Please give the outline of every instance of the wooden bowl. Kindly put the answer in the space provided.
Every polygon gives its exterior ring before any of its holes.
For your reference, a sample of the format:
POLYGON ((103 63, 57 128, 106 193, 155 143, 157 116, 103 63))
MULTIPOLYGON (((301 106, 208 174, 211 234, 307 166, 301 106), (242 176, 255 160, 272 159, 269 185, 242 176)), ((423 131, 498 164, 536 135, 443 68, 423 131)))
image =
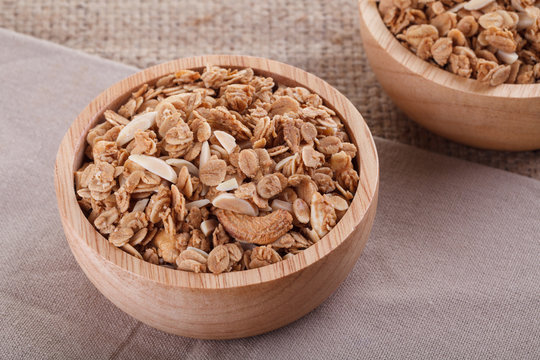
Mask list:
POLYGON ((371 66, 379 82, 397 106, 412 119, 432 132, 455 141, 479 148, 518 151, 540 149, 540 84, 505 84, 495 87, 491 87, 476 80, 463 78, 441 69, 419 58, 401 45, 391 32, 386 27, 378 11, 376 3, 370 0, 359 0, 361 34, 364 48, 371 66))
POLYGON ((188 337, 211 339, 228 339, 256 335, 278 328, 296 320, 314 309, 332 293, 346 277, 356 262, 368 238, 376 211, 379 177, 377 152, 370 132, 359 112, 342 94, 318 77, 286 64, 259 58, 243 56, 202 56, 193 58, 181 59, 155 66, 135 74, 104 91, 85 108, 69 129, 60 146, 56 160, 55 183, 59 209, 65 233, 71 250, 82 269, 98 290, 122 310, 141 321, 160 330, 188 337), (291 258, 269 266, 245 271, 220 274, 197 274, 161 267, 138 259, 113 246, 94 229, 79 207, 74 190, 74 172, 82 163, 86 134, 101 118, 105 109, 115 109, 138 87, 180 69, 202 70, 208 64, 232 68, 252 67, 257 74, 272 77, 278 82, 290 86, 303 86, 320 95, 327 104, 341 116, 348 128, 351 139, 359 148, 360 181, 357 192, 346 214, 330 233, 313 246, 291 258))

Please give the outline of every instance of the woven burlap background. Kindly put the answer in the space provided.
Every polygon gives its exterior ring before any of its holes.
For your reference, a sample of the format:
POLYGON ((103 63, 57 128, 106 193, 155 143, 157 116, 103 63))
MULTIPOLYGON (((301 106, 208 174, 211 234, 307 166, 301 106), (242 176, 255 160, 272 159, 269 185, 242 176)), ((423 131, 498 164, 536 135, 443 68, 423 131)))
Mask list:
POLYGON ((87 52, 142 68, 174 58, 213 53, 243 54, 267 57, 292 64, 322 77, 341 91, 358 107, 368 123, 374 135, 540 179, 540 151, 515 153, 478 150, 443 139, 425 130, 406 118, 393 104, 378 84, 370 69, 363 51, 359 31, 356 0, 284 0, 262 1, 258 0, 224 1, 201 0, 181 1, 138 1, 134 0, 116 1, 98 0, 92 1, 56 0, 0 0, 0 26, 87 52))

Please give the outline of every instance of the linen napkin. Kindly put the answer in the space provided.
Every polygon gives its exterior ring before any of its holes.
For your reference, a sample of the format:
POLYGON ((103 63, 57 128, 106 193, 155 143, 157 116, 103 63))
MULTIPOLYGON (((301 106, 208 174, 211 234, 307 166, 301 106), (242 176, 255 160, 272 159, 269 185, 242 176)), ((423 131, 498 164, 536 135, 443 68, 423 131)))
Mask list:
POLYGON ((540 182, 531 179, 378 139, 381 180, 378 211, 370 239, 361 258, 342 286, 318 308, 293 324, 264 335, 231 341, 204 341, 170 335, 151 328, 123 313, 102 296, 86 278, 71 254, 63 233, 56 206, 53 179, 54 160, 61 138, 79 112, 101 91, 138 69, 98 58, 0 29, 0 105, 2 130, 0 134, 1 213, 0 290, 0 358, 43 358, 126 359, 166 357, 186 359, 223 358, 304 359, 355 358, 540 359, 540 182))

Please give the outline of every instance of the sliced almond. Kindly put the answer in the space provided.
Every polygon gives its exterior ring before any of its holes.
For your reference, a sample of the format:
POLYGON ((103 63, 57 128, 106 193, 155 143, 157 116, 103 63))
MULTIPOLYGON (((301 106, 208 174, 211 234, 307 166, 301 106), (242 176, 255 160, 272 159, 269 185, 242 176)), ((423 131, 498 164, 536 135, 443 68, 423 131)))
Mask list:
POLYGON ((222 193, 215 197, 212 202, 213 206, 221 209, 228 210, 236 213, 243 214, 251 216, 258 216, 258 208, 249 202, 245 200, 237 198, 233 195, 228 193, 222 193))
POLYGON ((168 164, 179 169, 180 169, 184 166, 186 167, 190 174, 198 177, 199 175, 199 169, 192 163, 186 160, 182 159, 167 159, 166 162, 168 164))
POLYGON ((283 256, 283 260, 286 260, 293 257, 295 254, 291 253, 288 253, 283 256))
POLYGON ((522 0, 511 0, 511 4, 513 8, 519 11, 525 11, 525 9, 522 4, 522 0))
POLYGON ((175 184, 177 180, 177 174, 175 170, 168 164, 164 160, 154 157, 145 155, 133 154, 129 156, 129 160, 130 160, 141 166, 152 173, 157 175, 175 184))
POLYGON ((123 146, 134 138, 135 134, 139 129, 143 131, 149 129, 154 123, 157 112, 148 112, 143 114, 136 116, 119 132, 116 142, 118 146, 123 146))
POLYGON ((225 181, 219 184, 216 188, 219 191, 225 191, 225 192, 237 189, 238 187, 238 183, 235 177, 225 181))
POLYGON ((293 154, 295 155, 292 155, 283 159, 276 164, 275 169, 276 171, 280 171, 289 161, 294 160, 296 159, 297 155, 298 154, 293 154))
POLYGON ((447 12, 457 13, 459 10, 463 9, 466 3, 462 2, 463 3, 459 3, 453 7, 447 10, 447 12))
POLYGON ((343 198, 341 196, 331 195, 326 197, 330 203, 334 208, 336 210, 340 211, 344 211, 348 209, 349 205, 347 201, 343 198))
POLYGON ((279 209, 264 216, 252 216, 240 214, 230 211, 220 209, 215 212, 218 219, 228 233, 236 239, 243 242, 252 243, 260 245, 264 245, 272 243, 288 232, 293 226, 292 222, 293 218, 289 212, 279 209))
POLYGON ((291 213, 293 212, 293 209, 292 204, 286 201, 281 200, 277 199, 274 199, 271 204, 270 206, 272 210, 275 210, 280 209, 285 210, 291 213))
POLYGON ((203 184, 203 187, 200 194, 201 196, 205 196, 208 192, 209 188, 208 186, 203 184))
POLYGON ((201 231, 203 232, 205 236, 208 236, 213 233, 213 232, 218 225, 218 222, 214 219, 210 219, 202 222, 200 226, 201 231))
POLYGON ((505 52, 500 50, 498 50, 497 53, 498 58, 502 61, 509 65, 514 63, 519 58, 518 54, 514 52, 512 53, 505 52))
POLYGON ((235 150, 237 144, 235 138, 231 135, 225 132, 220 130, 217 130, 213 132, 217 139, 226 151, 230 154, 235 150))
POLYGON ((202 208, 203 207, 209 204, 210 204, 210 200, 206 199, 199 199, 201 200, 196 200, 192 202, 186 204, 185 206, 187 210, 189 210, 194 207, 202 208))
POLYGON ((534 25, 535 23, 535 18, 531 16, 528 12, 520 12, 519 14, 518 12, 519 19, 517 25, 517 29, 520 30, 526 29, 534 25))
POLYGON ((133 210, 131 211, 144 211, 149 201, 149 198, 145 198, 147 199, 142 199, 137 202, 134 206, 133 210))
POLYGON ((211 145, 210 144, 211 155, 215 155, 223 159, 227 159, 229 154, 222 146, 215 144, 211 145))
MULTIPOLYGON (((471 0, 464 5, 464 9, 469 10, 479 10, 486 6, 495 1, 496 0, 471 0)), ((512 0, 513 3, 516 0, 512 0)))
POLYGON ((200 154, 199 159, 199 170, 202 165, 203 165, 209 160, 211 155, 210 151, 210 147, 208 141, 205 141, 202 145, 200 154))
POLYGON ((120 247, 128 253, 142 260, 143 258, 139 252, 131 245, 128 243, 120 247))
POLYGON ((209 255, 209 254, 202 250, 194 247, 189 246, 185 249, 187 250, 191 250, 196 252, 200 254, 207 259, 209 255))

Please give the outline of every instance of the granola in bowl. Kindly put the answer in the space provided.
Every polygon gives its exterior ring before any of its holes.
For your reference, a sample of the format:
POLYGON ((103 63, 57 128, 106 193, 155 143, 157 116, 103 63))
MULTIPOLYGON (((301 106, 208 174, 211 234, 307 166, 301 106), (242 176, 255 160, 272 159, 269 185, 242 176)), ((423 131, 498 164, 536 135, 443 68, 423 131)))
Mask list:
POLYGON ((350 141, 339 115, 324 105, 322 99, 305 88, 278 85, 270 78, 255 75, 251 68, 235 70, 209 66, 202 72, 183 70, 160 78, 155 83, 142 85, 118 110, 105 110, 104 121, 90 130, 87 136, 86 161, 75 174, 76 191, 80 206, 96 229, 113 245, 145 261, 185 271, 219 273, 257 268, 288 258, 317 242, 329 232, 346 212, 357 188, 359 176, 353 160, 357 155, 357 147, 350 141))
POLYGON ((385 24, 402 45, 414 53, 420 58, 462 77, 476 79, 492 86, 503 84, 527 84, 540 83, 540 1, 534 0, 380 0, 378 8, 385 24))

